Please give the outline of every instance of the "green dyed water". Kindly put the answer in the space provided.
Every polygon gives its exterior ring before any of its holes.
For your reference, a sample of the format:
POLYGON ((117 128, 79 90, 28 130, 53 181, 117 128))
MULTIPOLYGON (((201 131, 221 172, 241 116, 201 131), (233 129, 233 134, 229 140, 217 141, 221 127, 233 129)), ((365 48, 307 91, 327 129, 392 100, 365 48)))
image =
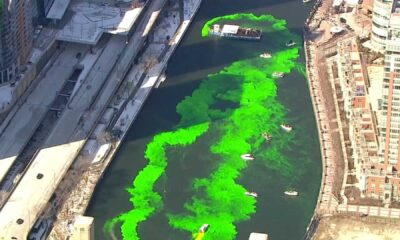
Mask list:
MULTIPOLYGON (((207 41, 216 52, 230 47, 236 54, 225 54, 224 67, 216 71, 212 69, 202 70, 197 66, 199 81, 185 82, 191 77, 177 69, 171 73, 177 77, 169 78, 170 84, 158 90, 152 97, 132 130, 135 139, 129 138, 115 160, 131 163, 125 170, 113 165, 99 191, 89 212, 102 222, 108 217, 102 232, 98 226, 97 236, 103 239, 113 235, 118 239, 186 239, 196 237, 199 227, 206 222, 211 226, 204 239, 246 239, 251 231, 268 232, 273 239, 300 239, 311 216, 319 184, 318 144, 304 76, 304 64, 298 61, 300 52, 299 46, 289 49, 285 47, 285 42, 291 38, 300 43, 300 37, 287 28, 286 21, 269 15, 243 14, 230 14, 210 19, 195 27, 205 37, 196 41, 207 41), (233 22, 263 30, 263 42, 257 43, 210 38, 206 36, 207 28, 213 24, 233 22), (299 199, 286 198, 282 193, 285 189, 294 187, 302 193, 299 199), (289 133, 282 131, 280 123, 294 124, 294 130, 289 133), (253 153, 255 161, 244 162, 240 156, 245 153, 253 153), (291 75, 278 80, 271 76, 276 70, 291 75), (255 199, 244 195, 245 190, 259 192, 259 198, 255 199), (270 51, 274 56, 268 60, 257 56, 264 51, 270 51), (273 138, 268 144, 261 135, 267 131, 273 138), (142 128, 152 124, 159 126, 150 133, 142 128), (121 196, 122 186, 127 186, 127 192, 121 196), (176 119, 164 124, 163 119, 176 119), (171 115, 171 107, 178 115, 171 115), (130 186, 127 174, 132 177, 130 186), (162 102, 163 109, 156 106, 162 102), (101 189, 107 189, 105 196, 101 189), (165 106, 167 100, 173 102, 165 106), (284 231, 289 226, 292 231, 284 231)), ((193 42, 180 47, 174 58, 186 50, 199 48, 193 42)), ((189 73, 196 69, 184 69, 189 73)))

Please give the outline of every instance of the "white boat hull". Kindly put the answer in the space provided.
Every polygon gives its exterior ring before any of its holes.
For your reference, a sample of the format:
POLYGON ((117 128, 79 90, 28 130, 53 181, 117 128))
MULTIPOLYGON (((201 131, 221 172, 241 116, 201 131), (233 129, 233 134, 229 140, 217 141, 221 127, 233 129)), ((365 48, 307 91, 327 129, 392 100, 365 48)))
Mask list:
POLYGON ((281 125, 281 127, 284 131, 289 132, 292 130, 292 127, 283 125, 281 125))
POLYGON ((298 196, 299 195, 298 192, 294 191, 285 191, 284 193, 285 195, 294 196, 298 196))
POLYGON ((241 155, 241 157, 242 159, 247 161, 250 160, 254 160, 255 158, 250 154, 245 154, 241 155))

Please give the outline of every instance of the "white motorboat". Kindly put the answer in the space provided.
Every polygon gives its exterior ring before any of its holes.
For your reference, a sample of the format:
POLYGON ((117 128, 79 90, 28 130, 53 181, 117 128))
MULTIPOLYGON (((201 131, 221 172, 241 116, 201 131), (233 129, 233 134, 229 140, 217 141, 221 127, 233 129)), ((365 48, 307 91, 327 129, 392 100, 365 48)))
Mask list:
POLYGON ((290 41, 286 42, 286 46, 289 47, 293 47, 291 46, 297 45, 295 44, 297 43, 292 40, 288 40, 290 41))
POLYGON ((272 56, 270 53, 266 52, 259 55, 261 58, 271 58, 272 56))
POLYGON ((201 233, 205 233, 208 229, 210 225, 208 224, 204 224, 200 227, 199 232, 201 233))
POLYGON ((284 194, 286 195, 293 196, 297 196, 300 194, 296 191, 291 190, 289 191, 285 191, 284 194))
POLYGON ((311 0, 303 0, 303 3, 307 3, 313 1, 311 0))
POLYGON ((246 154, 241 155, 241 158, 246 161, 250 160, 254 160, 255 159, 250 153, 246 153, 246 154))
POLYGON ((273 72, 272 75, 274 78, 280 78, 284 77, 284 73, 282 72, 273 72))
POLYGON ((281 124, 281 126, 280 124, 281 128, 287 132, 288 132, 292 131, 293 127, 289 125, 285 124, 281 124))
POLYGON ((258 194, 254 192, 245 192, 246 197, 247 196, 250 196, 256 198, 258 197, 258 194))
POLYGON ((271 140, 272 139, 272 135, 271 135, 266 132, 265 132, 261 134, 263 135, 262 136, 267 142, 271 140))

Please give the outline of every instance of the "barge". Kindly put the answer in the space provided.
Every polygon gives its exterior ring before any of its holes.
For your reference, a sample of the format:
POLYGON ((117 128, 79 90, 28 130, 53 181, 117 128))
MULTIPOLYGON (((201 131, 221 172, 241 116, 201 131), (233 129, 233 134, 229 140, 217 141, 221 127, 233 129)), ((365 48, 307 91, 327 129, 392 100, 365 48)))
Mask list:
POLYGON ((261 30, 250 28, 241 28, 240 26, 236 25, 229 25, 227 24, 222 26, 222 27, 218 24, 214 24, 210 30, 209 29, 209 34, 214 36, 218 36, 228 38, 238 39, 249 40, 260 40, 262 35, 262 34, 261 30))

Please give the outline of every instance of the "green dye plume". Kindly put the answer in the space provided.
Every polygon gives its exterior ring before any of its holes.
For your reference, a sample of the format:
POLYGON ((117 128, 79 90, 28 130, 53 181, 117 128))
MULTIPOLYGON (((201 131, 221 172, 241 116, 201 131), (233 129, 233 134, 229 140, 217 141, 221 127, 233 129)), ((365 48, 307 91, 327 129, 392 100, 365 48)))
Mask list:
POLYGON ((180 129, 174 132, 166 132, 155 136, 152 142, 148 145, 144 156, 149 160, 149 164, 138 174, 133 183, 133 187, 126 190, 133 196, 129 199, 135 208, 106 223, 105 229, 109 232, 111 232, 117 222, 122 222, 121 228, 123 238, 131 240, 139 238, 137 234, 137 224, 145 220, 150 216, 158 209, 162 208, 161 196, 157 193, 153 191, 153 187, 157 180, 164 172, 167 165, 166 150, 167 146, 184 146, 193 143, 197 137, 207 131, 209 124, 208 123, 204 123, 185 128, 180 129))
MULTIPOLYGON (((182 147, 194 144, 197 138, 209 130, 214 129, 219 138, 210 145, 210 152, 218 157, 215 169, 207 178, 194 179, 192 188, 195 193, 190 201, 184 205, 184 212, 167 214, 170 226, 175 229, 188 232, 195 237, 201 225, 208 222, 211 226, 204 239, 235 240, 236 232, 235 224, 249 219, 256 209, 256 200, 244 195, 246 188, 238 184, 237 180, 243 169, 248 165, 240 158, 241 154, 250 152, 267 168, 278 171, 283 176, 297 177, 294 167, 282 152, 292 139, 294 134, 281 131, 280 124, 285 121, 286 110, 277 100, 277 84, 271 73, 277 71, 287 73, 296 68, 302 72, 303 68, 295 62, 299 55, 299 47, 289 49, 279 50, 273 53, 273 57, 269 59, 260 58, 237 61, 215 74, 209 75, 192 94, 177 105, 177 112, 182 116, 176 131, 161 133, 155 136, 146 149, 145 156, 150 162, 138 175, 133 182, 133 187, 128 189, 134 209, 106 222, 105 231, 111 234, 116 224, 121 223, 122 238, 129 240, 140 239, 137 232, 138 225, 163 208, 162 198, 154 189, 154 185, 166 169, 168 163, 166 148, 182 147), (274 136, 272 142, 266 145, 262 135, 265 131, 274 136), (216 106, 221 102, 229 102, 230 108, 222 109, 216 106)), ((296 39, 287 29, 285 20, 279 20, 270 15, 256 16, 252 14, 233 14, 212 19, 205 24, 202 30, 202 37, 207 36, 211 25, 224 21, 240 20, 245 22, 246 27, 254 25, 278 39, 296 39)))
POLYGON ((252 25, 258 23, 269 23, 269 26, 263 31, 282 30, 287 30, 286 25, 286 21, 284 20, 280 20, 275 18, 271 15, 265 15, 257 16, 253 14, 249 13, 247 14, 241 13, 237 13, 239 14, 233 14, 214 18, 206 22, 201 31, 202 37, 207 37, 211 28, 212 25, 222 21, 245 21, 247 22, 246 26, 252 25))

